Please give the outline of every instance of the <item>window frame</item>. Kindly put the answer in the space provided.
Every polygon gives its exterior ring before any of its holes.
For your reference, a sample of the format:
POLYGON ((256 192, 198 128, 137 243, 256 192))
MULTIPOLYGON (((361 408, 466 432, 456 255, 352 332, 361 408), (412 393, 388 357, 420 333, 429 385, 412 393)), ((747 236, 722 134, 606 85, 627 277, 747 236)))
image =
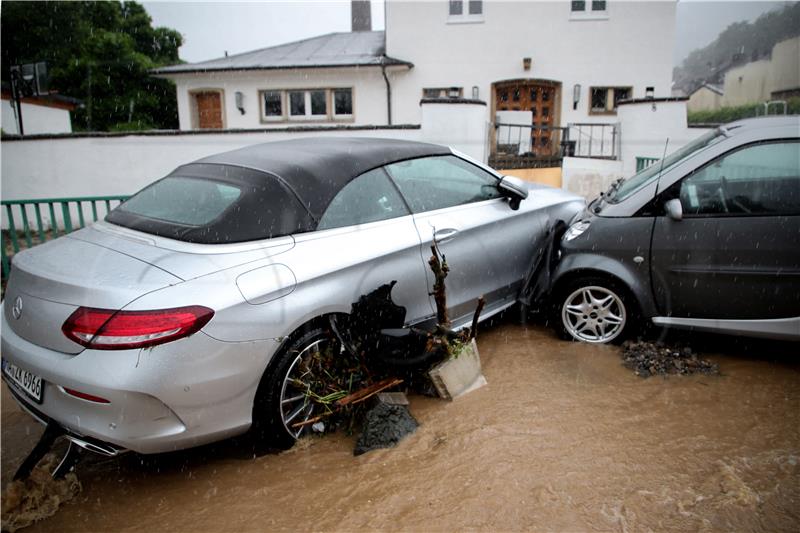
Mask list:
POLYGON ((461 0, 460 4, 462 5, 461 13, 453 13, 452 8, 455 3, 451 0, 447 2, 447 24, 459 24, 482 23, 485 21, 484 17, 486 4, 483 0, 461 0), (480 6, 480 13, 472 14, 470 12, 470 7, 474 4, 480 6))
POLYGON ((569 20, 583 21, 588 20, 609 20, 608 0, 573 0, 569 2, 570 10, 569 20), (582 9, 575 9, 576 5, 580 3, 583 6, 582 9), (603 9, 595 9, 595 7, 599 7, 601 4, 603 9))
POLYGON ((422 87, 422 99, 438 99, 445 100, 453 98, 463 98, 464 87, 449 86, 451 87, 422 87), (425 93, 427 92, 432 92, 437 90, 438 95, 434 96, 425 93), (454 91, 458 91, 458 96, 452 96, 448 94, 454 91))
POLYGON ((354 112, 353 111, 355 99, 354 94, 354 89, 351 87, 338 87, 336 88, 329 89, 330 93, 330 98, 331 104, 330 109, 333 120, 352 120, 354 116, 354 112), (336 114, 335 98, 336 92, 340 92, 343 91, 349 91, 350 95, 350 114, 336 114))
POLYGON ((262 122, 281 122, 285 120, 287 106, 286 105, 286 96, 284 90, 276 90, 263 90, 259 91, 260 113, 260 118, 262 122), (278 93, 281 103, 281 115, 266 115, 266 97, 267 93, 278 93))
POLYGON ((589 89, 588 108, 588 115, 617 115, 617 107, 615 100, 615 92, 620 89, 627 90, 629 93, 628 98, 633 98, 633 86, 618 85, 614 86, 604 86, 590 86, 589 89), (596 90, 605 90, 605 109, 601 111, 593 106, 593 92, 596 90))
POLYGON ((333 87, 287 88, 266 88, 258 90, 259 100, 259 119, 262 124, 301 122, 352 122, 355 117, 355 89, 351 86, 333 87), (351 114, 336 114, 335 109, 335 101, 334 96, 337 91, 350 91, 351 105, 351 114), (266 93, 281 93, 281 106, 282 112, 281 116, 266 116, 266 93), (312 114, 312 96, 313 92, 324 92, 326 110, 325 114, 312 114), (292 114, 291 109, 291 93, 303 93, 304 114, 292 114))

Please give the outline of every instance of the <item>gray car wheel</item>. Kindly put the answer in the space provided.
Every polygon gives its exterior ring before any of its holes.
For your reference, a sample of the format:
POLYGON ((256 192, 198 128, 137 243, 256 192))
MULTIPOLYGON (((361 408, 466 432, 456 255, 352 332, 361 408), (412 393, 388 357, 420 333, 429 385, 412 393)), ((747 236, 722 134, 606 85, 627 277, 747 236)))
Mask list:
POLYGON ((562 332, 568 338, 587 343, 602 344, 622 340, 632 318, 633 306, 626 303, 627 297, 616 285, 600 279, 584 279, 570 284, 563 292, 559 307, 559 320, 562 332))
POLYGON ((318 414, 319 405, 311 400, 310 393, 314 393, 306 379, 315 357, 328 350, 340 350, 340 344, 330 332, 321 328, 314 328, 290 340, 285 348, 279 353, 263 378, 257 394, 253 415, 253 427, 255 436, 260 444, 283 449, 290 448, 296 440, 311 431, 311 424, 307 423, 318 414))

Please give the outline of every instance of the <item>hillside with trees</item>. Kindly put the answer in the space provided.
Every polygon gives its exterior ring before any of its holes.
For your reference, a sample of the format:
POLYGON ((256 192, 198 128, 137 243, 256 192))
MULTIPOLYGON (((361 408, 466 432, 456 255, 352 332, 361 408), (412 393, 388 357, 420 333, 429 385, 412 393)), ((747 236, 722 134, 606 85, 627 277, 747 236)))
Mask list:
POLYGON ((675 88, 689 94, 704 83, 722 83, 725 73, 731 68, 742 64, 769 56, 773 46, 777 43, 800 34, 800 2, 795 2, 777 10, 765 13, 752 23, 744 21, 731 24, 710 44, 704 48, 693 51, 673 73, 675 88))
POLYGON ((73 128, 77 131, 107 131, 178 128, 175 86, 169 81, 151 77, 148 73, 151 68, 180 62, 178 53, 183 38, 176 30, 160 27, 153 28, 151 18, 142 5, 135 2, 98 1, 66 2, 59 1, 39 2, 3 1, 0 16, 2 23, 2 78, 5 87, 9 80, 9 66, 18 64, 47 61, 51 89, 65 95, 83 100, 83 106, 73 112, 73 128))

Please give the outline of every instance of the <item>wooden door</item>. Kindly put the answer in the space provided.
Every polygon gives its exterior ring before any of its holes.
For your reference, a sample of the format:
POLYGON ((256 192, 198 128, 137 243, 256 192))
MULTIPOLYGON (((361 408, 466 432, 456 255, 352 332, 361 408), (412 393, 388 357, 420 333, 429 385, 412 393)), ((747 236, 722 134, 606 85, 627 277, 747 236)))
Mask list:
POLYGON ((495 84, 496 109, 499 111, 506 110, 532 111, 531 150, 535 155, 544 157, 556 155, 559 147, 560 137, 558 130, 551 129, 558 124, 559 83, 530 80, 519 80, 495 84))
POLYGON ((194 93, 198 118, 197 125, 199 129, 223 129, 221 97, 219 92, 213 91, 194 93))

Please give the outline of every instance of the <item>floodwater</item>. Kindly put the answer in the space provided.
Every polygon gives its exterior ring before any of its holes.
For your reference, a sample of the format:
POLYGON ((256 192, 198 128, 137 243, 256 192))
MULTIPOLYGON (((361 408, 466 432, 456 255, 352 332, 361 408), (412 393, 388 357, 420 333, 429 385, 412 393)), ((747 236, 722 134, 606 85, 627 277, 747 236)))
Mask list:
MULTIPOLYGON (((620 350, 558 341, 546 327, 519 325, 509 318, 482 332, 478 342, 488 386, 452 402, 412 396, 410 410, 422 426, 393 449, 352 457, 354 438, 343 435, 307 439, 287 453, 248 457, 236 441, 150 459, 130 454, 117 460, 93 458, 78 465, 83 492, 54 515, 23 531, 341 531, 374 530, 433 531, 474 530, 503 531, 799 531, 800 525, 800 351, 796 345, 731 341, 714 337, 686 337, 720 365, 722 376, 676 376, 641 379, 620 365, 620 350)), ((4 389, 2 419, 2 479, 5 484, 41 430, 12 405, 4 389)))

